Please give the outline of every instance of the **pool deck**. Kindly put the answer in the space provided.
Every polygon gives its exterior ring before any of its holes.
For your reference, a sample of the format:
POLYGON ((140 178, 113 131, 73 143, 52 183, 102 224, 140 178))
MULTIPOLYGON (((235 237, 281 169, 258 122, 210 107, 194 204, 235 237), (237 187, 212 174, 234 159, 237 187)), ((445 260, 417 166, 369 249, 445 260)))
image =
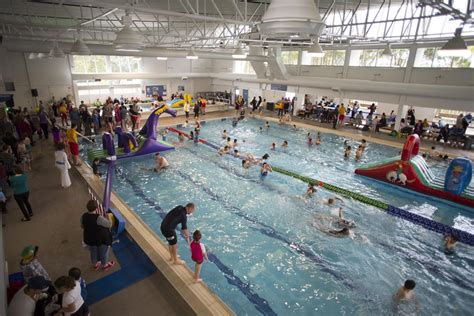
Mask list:
MULTIPOLYGON (((117 265, 106 273, 93 271, 89 261, 89 253, 81 246, 82 232, 78 220, 85 209, 85 204, 89 197, 88 189, 86 183, 96 192, 102 192, 103 184, 98 178, 93 176, 89 168, 84 165, 70 170, 72 185, 69 189, 61 189, 59 175, 54 166, 53 144, 43 140, 37 142, 33 152, 33 169, 29 174, 30 199, 35 215, 31 222, 20 222, 21 213, 13 198, 8 204, 9 213, 3 216, 2 222, 7 225, 3 229, 5 244, 5 258, 9 265, 9 274, 19 271, 19 254, 25 245, 31 244, 40 246, 39 258, 53 279, 65 274, 70 267, 76 266, 82 269, 84 279, 92 286, 120 274, 122 261, 112 253, 112 258, 118 261, 117 265)), ((119 197, 113 195, 112 204, 121 210, 127 221, 127 233, 158 269, 111 294, 102 298, 90 307, 92 315, 158 315, 181 315, 212 314, 217 315, 232 314, 231 310, 203 284, 193 285, 191 271, 186 266, 173 266, 168 263, 166 246, 161 242, 157 242, 157 237, 123 202, 119 197), (204 293, 205 297, 199 301, 195 299, 204 293), (173 283, 173 288, 168 287, 173 283)), ((323 124, 298 119, 291 123, 303 128, 317 129, 324 133, 330 133, 359 140, 365 137, 366 141, 402 148, 404 140, 391 137, 384 134, 373 134, 345 127, 337 130, 332 129, 329 124, 323 124)), ((450 156, 466 156, 474 160, 474 152, 445 147, 438 144, 437 147, 450 156)), ((181 124, 186 121, 182 115, 176 118, 162 116, 159 126, 181 124)), ((212 112, 200 118, 206 120, 233 116, 233 111, 212 112)), ((277 122, 277 118, 270 112, 261 119, 277 122)), ((422 150, 427 148, 422 141, 422 150)))
MULTIPOLYGON (((103 185, 99 179, 91 174, 91 170, 84 165, 70 170, 72 185, 69 189, 61 189, 59 173, 54 166, 54 149, 52 143, 41 140, 36 142, 33 151, 32 171, 28 172, 29 179, 30 201, 35 215, 30 222, 21 222, 21 213, 14 199, 7 203, 8 213, 2 217, 2 223, 7 225, 1 229, 4 236, 5 258, 8 263, 8 274, 19 272, 20 253, 25 246, 30 244, 39 246, 39 259, 53 280, 62 275, 67 275, 68 269, 73 266, 81 268, 83 276, 91 290, 113 292, 106 295, 99 295, 101 299, 90 306, 91 313, 95 315, 157 315, 157 310, 160 315, 233 315, 232 311, 214 294, 203 284, 193 285, 191 270, 185 266, 173 266, 167 262, 168 252, 163 242, 157 240, 152 231, 116 196, 112 195, 112 204, 117 208, 129 210, 126 220, 138 225, 127 224, 127 234, 133 238, 154 265, 159 266, 157 270, 140 279, 135 278, 126 284, 116 284, 124 281, 118 278, 122 270, 120 256, 111 251, 111 258, 117 262, 114 268, 106 272, 95 272, 91 267, 88 251, 82 247, 82 230, 79 223, 80 216, 85 212, 85 205, 90 198, 87 184, 101 194, 103 185), (111 291, 110 287, 116 288, 116 291, 111 291), (168 285, 173 283, 173 289, 168 285)), ((222 117, 229 114, 216 112, 205 115, 210 118, 222 117)), ((139 267, 134 267, 135 271, 141 272, 139 267)))

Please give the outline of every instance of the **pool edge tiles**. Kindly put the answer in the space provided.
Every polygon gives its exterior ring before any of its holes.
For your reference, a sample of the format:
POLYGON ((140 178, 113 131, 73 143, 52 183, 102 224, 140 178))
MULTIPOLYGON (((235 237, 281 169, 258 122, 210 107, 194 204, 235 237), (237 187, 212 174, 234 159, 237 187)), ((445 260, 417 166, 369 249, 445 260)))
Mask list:
MULTIPOLYGON (((167 281, 169 286, 179 295, 178 302, 186 306, 196 314, 215 315, 235 315, 231 308, 215 293, 205 284, 194 284, 193 281, 192 271, 185 265, 176 266, 168 262, 167 258, 169 254, 168 249, 161 240, 125 202, 113 192, 111 194, 111 205, 114 205, 124 217, 126 221, 126 229, 130 236, 150 259, 167 281)), ((85 163, 75 168, 79 173, 86 183, 96 195, 102 196, 104 185, 100 178, 93 175, 91 169, 85 163)))

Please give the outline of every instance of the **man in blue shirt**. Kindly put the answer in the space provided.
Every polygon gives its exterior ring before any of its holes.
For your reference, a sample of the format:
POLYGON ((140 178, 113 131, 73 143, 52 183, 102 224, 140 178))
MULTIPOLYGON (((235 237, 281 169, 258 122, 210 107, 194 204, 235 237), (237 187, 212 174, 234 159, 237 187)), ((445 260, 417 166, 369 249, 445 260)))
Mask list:
POLYGON ((161 224, 161 232, 168 242, 169 246, 170 256, 170 260, 175 264, 184 264, 184 261, 178 259, 177 250, 177 239, 176 228, 179 223, 189 245, 190 239, 189 234, 187 228, 187 216, 193 213, 195 209, 195 205, 193 203, 189 203, 184 207, 181 205, 175 207, 166 215, 161 224))

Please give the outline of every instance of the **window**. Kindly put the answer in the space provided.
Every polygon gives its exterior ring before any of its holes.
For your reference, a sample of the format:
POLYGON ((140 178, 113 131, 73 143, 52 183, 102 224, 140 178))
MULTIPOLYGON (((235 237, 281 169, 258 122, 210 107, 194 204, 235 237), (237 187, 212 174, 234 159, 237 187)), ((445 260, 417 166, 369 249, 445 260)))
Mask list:
POLYGON ((255 72, 249 61, 241 60, 236 60, 238 61, 234 61, 233 68, 233 73, 246 74, 255 74, 255 72))
POLYGON ((384 49, 369 49, 367 50, 355 50, 351 51, 350 66, 375 67, 406 67, 409 54, 409 49, 392 49, 392 56, 387 56, 383 54, 384 49))
POLYGON ((298 65, 298 61, 299 53, 298 51, 282 51, 281 54, 280 58, 282 63, 284 64, 293 65, 298 65))
POLYGON ((467 58, 460 57, 440 56, 437 53, 440 48, 436 48, 432 47, 428 48, 418 48, 416 54, 415 60, 414 67, 427 68, 474 68, 474 46, 469 46, 468 48, 471 52, 471 56, 467 58))
POLYGON ((129 56, 85 56, 73 55, 72 72, 75 73, 112 73, 135 72, 141 72, 141 64, 140 60, 129 56))
POLYGON ((305 51, 303 51, 302 58, 302 65, 313 65, 336 66, 343 66, 345 59, 345 50, 326 50, 324 57, 316 57, 312 56, 305 51))

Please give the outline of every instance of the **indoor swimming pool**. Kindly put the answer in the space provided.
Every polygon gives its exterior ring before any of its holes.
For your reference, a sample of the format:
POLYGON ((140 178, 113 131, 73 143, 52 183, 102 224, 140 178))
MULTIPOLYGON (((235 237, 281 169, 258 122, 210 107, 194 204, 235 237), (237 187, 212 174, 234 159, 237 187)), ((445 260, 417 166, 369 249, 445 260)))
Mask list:
MULTIPOLYGON (((446 255, 443 251, 441 235, 387 214, 374 207, 341 197, 337 207, 343 207, 344 216, 356 222, 353 238, 335 238, 322 232, 320 228, 329 228, 332 222, 320 216, 330 217, 335 208, 321 203, 336 194, 320 188, 313 198, 305 198, 306 184, 293 178, 273 172, 262 181, 257 166, 245 171, 238 160, 229 155, 222 157, 210 147, 190 141, 179 142, 176 134, 170 133, 166 141, 175 144, 177 150, 164 153, 172 168, 160 173, 152 172, 154 157, 146 156, 118 164, 113 190, 160 236, 160 223, 165 214, 176 205, 194 201, 198 210, 187 220, 190 231, 200 229, 210 256, 210 262, 203 265, 202 278, 238 315, 315 315, 391 315, 391 297, 407 278, 418 282, 415 291, 420 301, 422 315, 469 315, 474 308, 474 286, 470 280, 474 280, 474 250, 470 246, 459 244, 455 255, 446 255)), ((322 145, 309 148, 306 144, 306 130, 271 123, 271 128, 260 131, 263 121, 248 119, 233 127, 230 120, 215 120, 203 124, 200 137, 220 146, 224 144, 221 134, 224 129, 239 142, 238 151, 253 153, 256 157, 268 153, 270 164, 352 190, 474 234, 474 214, 469 209, 431 199, 357 176, 353 172, 358 165, 398 155, 399 149, 369 142, 361 162, 343 158, 344 137, 322 133, 322 145), (279 147, 285 139, 290 143, 288 148, 279 147), (269 150, 273 141, 277 144, 277 150, 269 150)), ((190 267, 194 267, 184 240, 180 239, 179 252, 190 267)), ((413 314, 415 306, 408 304, 401 307, 397 315, 413 314)), ((443 176, 444 163, 435 163, 432 168, 435 175, 443 176)), ((360 142, 348 139, 354 150, 360 142)), ((193 126, 179 128, 189 133, 193 126)))

